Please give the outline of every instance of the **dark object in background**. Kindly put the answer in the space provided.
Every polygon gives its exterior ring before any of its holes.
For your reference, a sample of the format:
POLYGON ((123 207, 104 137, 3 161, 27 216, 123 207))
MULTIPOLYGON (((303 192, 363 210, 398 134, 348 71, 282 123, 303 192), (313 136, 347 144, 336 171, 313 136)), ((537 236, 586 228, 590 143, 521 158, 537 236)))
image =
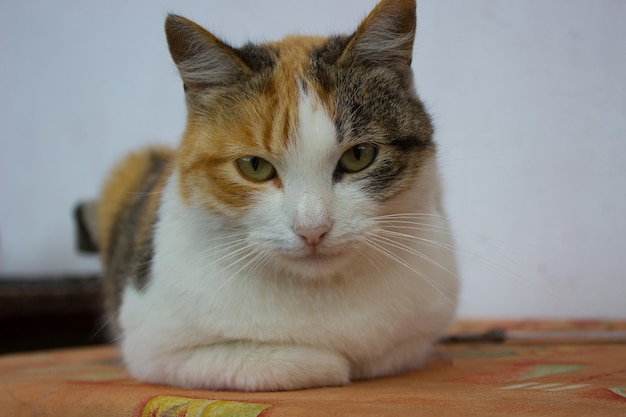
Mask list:
POLYGON ((101 281, 98 275, 84 277, 0 279, 0 354, 12 352, 100 344, 109 341, 106 329, 100 330, 103 324, 102 309, 101 281))
POLYGON ((96 217, 97 203, 94 201, 84 201, 77 204, 74 209, 74 215, 76 239, 76 247, 79 252, 89 254, 98 253, 98 244, 96 234, 97 225, 96 224, 96 217))

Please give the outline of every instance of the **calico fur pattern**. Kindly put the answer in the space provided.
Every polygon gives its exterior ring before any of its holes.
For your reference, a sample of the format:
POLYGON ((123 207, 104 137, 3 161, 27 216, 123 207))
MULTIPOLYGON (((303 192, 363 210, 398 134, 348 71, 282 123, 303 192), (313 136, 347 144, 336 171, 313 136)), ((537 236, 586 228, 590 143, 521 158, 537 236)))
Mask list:
POLYGON ((98 202, 98 238, 104 272, 108 313, 130 372, 141 381, 195 388, 246 390, 283 390, 347 384, 353 380, 391 375, 420 367, 428 357, 429 349, 455 313, 458 283, 452 242, 442 204, 432 124, 413 88, 411 65, 415 20, 415 0, 382 0, 352 35, 325 38, 294 35, 277 42, 233 48, 193 22, 179 16, 169 15, 165 26, 170 52, 183 80, 188 112, 187 126, 178 149, 148 148, 127 156, 108 177, 98 202), (250 180, 237 167, 237 159, 255 156, 271 164, 277 174, 262 181, 250 180), (376 154, 370 164, 353 172, 341 168, 337 161, 363 143, 373 147, 376 154))

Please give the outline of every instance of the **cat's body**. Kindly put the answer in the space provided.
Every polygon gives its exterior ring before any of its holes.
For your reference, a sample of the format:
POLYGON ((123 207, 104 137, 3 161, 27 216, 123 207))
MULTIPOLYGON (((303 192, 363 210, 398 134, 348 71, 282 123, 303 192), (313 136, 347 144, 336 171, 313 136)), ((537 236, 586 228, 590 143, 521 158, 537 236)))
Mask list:
POLYGON ((410 69, 416 5, 408 0, 383 0, 353 36, 332 38, 290 37, 280 42, 233 49, 186 19, 171 15, 165 24, 170 49, 185 84, 189 114, 186 132, 178 150, 148 149, 128 157, 109 178, 99 202, 99 235, 109 305, 126 363, 134 376, 146 381, 198 388, 252 390, 274 390, 345 384, 352 380, 393 374, 418 367, 454 313, 457 289, 456 266, 447 222, 441 207, 440 185, 430 122, 413 89, 410 69))

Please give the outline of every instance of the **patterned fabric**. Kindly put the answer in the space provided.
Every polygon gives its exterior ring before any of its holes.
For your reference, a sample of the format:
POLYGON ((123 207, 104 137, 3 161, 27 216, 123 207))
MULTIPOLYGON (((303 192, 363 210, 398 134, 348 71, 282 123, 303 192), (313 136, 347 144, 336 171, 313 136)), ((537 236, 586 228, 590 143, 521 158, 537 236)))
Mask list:
POLYGON ((130 378, 119 360, 119 352, 111 346, 0 356, 0 416, 40 415, 51 416, 163 417, 193 416, 204 417, 227 416, 245 417, 252 416, 276 417, 297 416, 373 416, 378 415, 411 416, 419 415, 430 416, 626 416, 626 342, 622 339, 593 338, 600 332, 624 332, 626 322, 574 321, 553 321, 479 322, 462 321, 453 326, 452 332, 477 332, 501 326, 512 334, 539 331, 538 335, 504 343, 458 343, 438 346, 429 365, 423 370, 389 378, 354 383, 350 386, 275 393, 248 393, 187 390, 139 383, 130 378))

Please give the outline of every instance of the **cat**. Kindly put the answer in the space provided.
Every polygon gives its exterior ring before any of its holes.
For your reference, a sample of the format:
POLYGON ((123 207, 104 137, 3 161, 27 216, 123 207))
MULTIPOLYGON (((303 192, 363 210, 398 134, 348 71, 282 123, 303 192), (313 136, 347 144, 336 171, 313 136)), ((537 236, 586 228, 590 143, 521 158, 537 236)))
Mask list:
POLYGON ((415 0, 382 0, 351 35, 325 37, 289 36, 280 41, 233 48, 190 20, 169 14, 165 26, 168 48, 182 78, 188 114, 187 123, 179 148, 151 147, 130 154, 109 174, 97 203, 97 240, 102 259, 107 307, 128 371, 140 381, 199 389, 258 391, 287 390, 348 384, 352 381, 387 376, 419 368, 427 359, 433 344, 454 316, 459 286, 453 244, 444 210, 431 120, 414 90, 411 66, 416 17, 415 0))

